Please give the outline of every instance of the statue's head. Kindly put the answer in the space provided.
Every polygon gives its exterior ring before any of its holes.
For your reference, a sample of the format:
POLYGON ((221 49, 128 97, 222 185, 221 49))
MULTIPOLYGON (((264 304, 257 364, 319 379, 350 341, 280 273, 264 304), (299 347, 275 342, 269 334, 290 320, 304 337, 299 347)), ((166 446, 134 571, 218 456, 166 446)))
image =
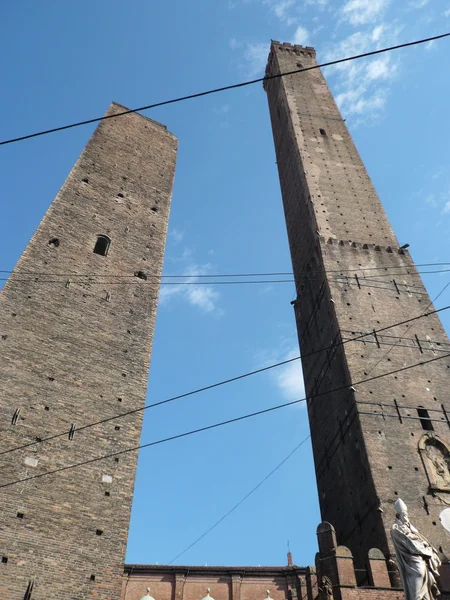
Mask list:
POLYGON ((402 523, 409 524, 408 510, 406 505, 401 498, 397 499, 394 505, 396 512, 396 516, 402 523))

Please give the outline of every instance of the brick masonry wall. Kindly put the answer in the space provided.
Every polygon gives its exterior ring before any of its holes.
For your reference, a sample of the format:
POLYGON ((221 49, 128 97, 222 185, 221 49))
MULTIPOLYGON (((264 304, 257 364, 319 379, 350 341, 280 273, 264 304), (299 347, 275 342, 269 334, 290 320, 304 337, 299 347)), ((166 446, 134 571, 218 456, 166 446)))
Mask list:
POLYGON ((301 598, 306 597, 307 590, 305 579, 306 569, 299 567, 227 567, 221 566, 215 567, 147 565, 126 565, 125 570, 121 600, 139 600, 145 596, 147 587, 151 589, 150 594, 157 600, 202 600, 206 595, 207 588, 211 588, 211 596, 216 600, 266 600, 266 590, 270 590, 270 597, 274 600, 286 600, 296 597, 301 598))
MULTIPOLYGON (((429 473, 419 452, 419 443, 425 434, 416 408, 423 406, 435 421, 433 434, 450 448, 449 426, 442 405, 449 407, 446 392, 450 383, 450 361, 446 359, 355 387, 354 393, 349 386, 363 379, 444 355, 449 351, 449 341, 436 315, 388 330, 382 334, 326 350, 329 346, 364 332, 369 332, 432 310, 429 299, 408 251, 398 251, 399 245, 359 155, 322 75, 319 69, 264 82, 268 98, 289 241, 298 297, 295 307, 301 354, 316 353, 302 360, 307 395, 322 394, 308 402, 308 407, 322 518, 335 525, 340 542, 351 549, 359 567, 364 567, 368 550, 379 547, 386 555, 392 552, 389 531, 394 519, 393 504, 399 496, 408 504, 412 521, 435 547, 450 555, 448 535, 439 524, 438 514, 447 505, 449 488, 443 493, 431 489, 429 473), (326 393, 336 387, 346 387, 343 391, 326 393)), ((314 49, 273 42, 266 72, 271 75, 317 64, 314 49)))
MULTIPOLYGON (((162 268, 178 141, 163 126, 135 113, 116 119, 107 119, 99 125, 45 216, 0 295, 0 412, 2 436, 1 451, 31 443, 27 448, 0 456, 3 484, 139 445, 142 412, 76 433, 71 442, 67 435, 42 444, 36 440, 68 430, 73 423, 79 426, 144 406, 159 287, 158 278, 138 279, 133 273, 141 271, 158 277, 162 268), (112 239, 107 257, 93 253, 98 234, 112 239), (17 409, 21 411, 15 426, 11 421, 17 409)), ((34 581, 32 600, 87 599, 119 600, 121 591, 123 566, 138 453, 134 452, 0 489, 0 557, 0 599, 22 600, 29 582, 34 581)), ((124 108, 113 103, 106 114, 115 114, 124 108)))

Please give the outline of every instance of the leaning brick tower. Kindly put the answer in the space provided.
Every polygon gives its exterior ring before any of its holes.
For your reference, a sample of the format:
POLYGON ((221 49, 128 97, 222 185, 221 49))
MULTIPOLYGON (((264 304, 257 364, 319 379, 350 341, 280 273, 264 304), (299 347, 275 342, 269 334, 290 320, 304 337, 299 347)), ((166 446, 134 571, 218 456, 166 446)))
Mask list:
MULTIPOLYGON (((48 472, 139 445, 142 411, 83 430, 84 425, 144 406, 175 166, 177 141, 162 125, 137 114, 102 120, 39 226, 0 295, 0 412, 2 424, 0 451, 0 599, 5 600, 41 600, 80 599, 119 600, 138 453, 133 452, 44 476, 48 472), (67 432, 60 438, 39 442, 59 432, 67 432), (23 482, 4 487, 17 479, 23 482), (5 451, 24 446, 13 452, 5 451)), ((113 103, 105 115, 111 116, 125 109, 113 103)))
MULTIPOLYGON (((439 514, 450 503, 449 432, 450 345, 437 314, 376 333, 378 329, 407 320, 433 309, 410 254, 399 244, 345 124, 319 68, 314 70, 265 81, 297 294, 294 305, 307 395, 314 458, 322 518, 336 527, 338 543, 350 547, 358 566, 363 567, 369 549, 378 548, 388 555, 393 553, 389 532, 395 517, 394 502, 399 496, 408 504, 411 520, 435 547, 450 555, 450 537, 439 523, 439 514), (436 361, 363 383, 357 382, 433 359, 436 361), (363 339, 346 343, 347 339, 364 334, 363 339)), ((316 65, 314 48, 272 42, 266 74, 270 76, 316 65)))

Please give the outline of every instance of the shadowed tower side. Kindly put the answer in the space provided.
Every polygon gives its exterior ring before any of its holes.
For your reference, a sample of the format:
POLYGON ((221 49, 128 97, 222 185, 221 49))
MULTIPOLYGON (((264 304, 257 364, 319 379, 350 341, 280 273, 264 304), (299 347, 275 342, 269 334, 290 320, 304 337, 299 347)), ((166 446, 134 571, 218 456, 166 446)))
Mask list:
MULTIPOLYGON (((26 448, 0 456, 2 485, 139 445, 142 417, 141 412, 43 443, 39 439, 144 406, 161 273, 163 261, 178 141, 164 126, 137 114, 102 120, 29 243, 0 296, 0 414, 2 425, 1 451, 29 444, 26 448)), ((22 600, 32 588, 31 600, 82 599, 119 600, 137 459, 136 451, 51 475, 0 488, 0 556, 0 597, 9 600, 22 600)), ((111 116, 125 109, 113 103, 106 114, 111 116)))
MULTIPOLYGON (((449 341, 436 314, 374 335, 373 331, 425 313, 431 303, 408 251, 400 247, 388 219, 320 70, 316 69, 263 82, 267 92, 297 295, 294 305, 301 353, 316 353, 302 359, 322 519, 335 525, 339 543, 350 547, 360 568, 370 548, 379 548, 386 554, 393 553, 389 532, 394 519, 394 501, 400 496, 409 507, 411 520, 435 547, 450 550, 446 534, 439 524, 439 514, 450 499, 448 392, 450 381, 449 341), (359 385, 356 382, 438 357, 435 362, 359 385), (342 341, 367 332, 365 339, 340 345, 342 341)), ((266 74, 273 75, 315 65, 315 49, 272 42, 266 74)))

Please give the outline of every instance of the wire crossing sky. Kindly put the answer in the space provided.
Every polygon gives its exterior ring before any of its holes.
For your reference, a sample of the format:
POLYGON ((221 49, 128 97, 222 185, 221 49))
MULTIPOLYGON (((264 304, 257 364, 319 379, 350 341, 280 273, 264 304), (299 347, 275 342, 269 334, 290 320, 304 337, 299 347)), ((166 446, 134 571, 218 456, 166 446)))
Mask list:
POLYGON ((9 144, 81 126, 100 122, 100 121, 112 118, 117 118, 129 114, 137 112, 143 112, 147 110, 202 97, 251 85, 272 79, 288 76, 312 70, 341 64, 346 62, 378 55, 396 50, 436 41, 450 36, 450 32, 400 44, 393 46, 335 60, 308 67, 295 70, 284 73, 263 77, 243 82, 229 85, 172 99, 127 110, 116 114, 93 118, 50 129, 14 138, 8 140, 0 141, 0 146, 9 144))
MULTIPOLYGON (((271 39, 315 47, 321 65, 401 45, 404 40, 429 40, 418 46, 337 63, 324 69, 326 78, 402 246, 407 242, 430 296, 435 298, 448 278, 450 223, 450 121, 441 117, 449 110, 448 47, 446 40, 431 40, 438 31, 450 32, 448 0, 356 3, 345 0, 282 3, 278 0, 188 3, 178 0, 157 4, 136 0, 125 7, 120 0, 111 0, 108 11, 92 2, 38 4, 28 0, 8 4, 0 44, 8 60, 2 72, 5 93, 0 96, 3 141, 86 121, 88 116, 103 115, 112 100, 130 108, 160 100, 176 102, 152 108, 149 114, 179 138, 179 150, 162 282, 184 283, 161 286, 146 406, 199 390, 206 382, 221 383, 226 373, 244 375, 279 363, 263 377, 244 376, 237 386, 220 385, 183 401, 168 402, 145 412, 142 440, 159 440, 228 420, 230 416, 251 414, 305 397, 292 304, 296 297, 293 283, 269 283, 267 279, 293 279, 267 100, 262 84, 271 39), (215 91, 228 81, 247 84, 190 101, 178 100, 191 92, 215 91), (223 280, 266 280, 261 284, 208 285, 223 280)), ((127 556, 127 563, 161 563, 186 548, 251 490, 309 434, 304 402, 269 413, 271 419, 257 418, 187 436, 184 444, 163 443, 140 455, 127 556)), ((320 519, 310 442, 289 459, 289 468, 279 468, 264 486, 227 517, 226 527, 216 527, 182 557, 191 564, 284 564, 287 538, 297 564, 312 564, 316 548, 316 526, 320 519), (295 507, 286 511, 285 497, 296 498, 295 507)), ((0 223, 0 254, 6 279, 95 128, 96 122, 29 139, 27 143, 9 143, 0 163, 3 202, 0 223)), ((92 272, 56 273, 30 265, 30 276, 52 282, 19 282, 31 297, 40 284, 49 295, 69 280, 75 294, 92 278, 91 295, 99 297, 114 280, 146 285, 135 280, 134 271, 153 276, 151 265, 138 257, 129 274, 116 270, 117 278, 103 278, 96 268, 92 272)), ((405 269, 378 270, 362 259, 357 275, 365 294, 396 282, 400 289, 421 292, 419 279, 405 269)), ((414 331, 404 334, 401 342, 387 330, 380 339, 380 357, 396 343, 410 344, 414 331)), ((112 414, 130 409, 125 393, 108 399, 112 414)), ((335 280, 355 285, 354 273, 335 268, 335 280)), ((411 294, 415 316, 426 306, 419 294, 411 294)), ((58 379, 47 387, 52 399, 62 392, 58 379)), ((439 313, 448 330, 450 310, 439 313)), ((303 279, 321 278, 321 273, 307 272, 303 279)), ((449 304, 448 287, 440 298, 443 305, 449 304)), ((111 285, 111 310, 114 306, 115 286, 111 285)), ((82 431, 75 431, 74 443, 81 441, 82 431)), ((33 400, 39 409, 45 400, 40 397, 33 400)), ((347 339, 366 332, 346 332, 347 339)))

